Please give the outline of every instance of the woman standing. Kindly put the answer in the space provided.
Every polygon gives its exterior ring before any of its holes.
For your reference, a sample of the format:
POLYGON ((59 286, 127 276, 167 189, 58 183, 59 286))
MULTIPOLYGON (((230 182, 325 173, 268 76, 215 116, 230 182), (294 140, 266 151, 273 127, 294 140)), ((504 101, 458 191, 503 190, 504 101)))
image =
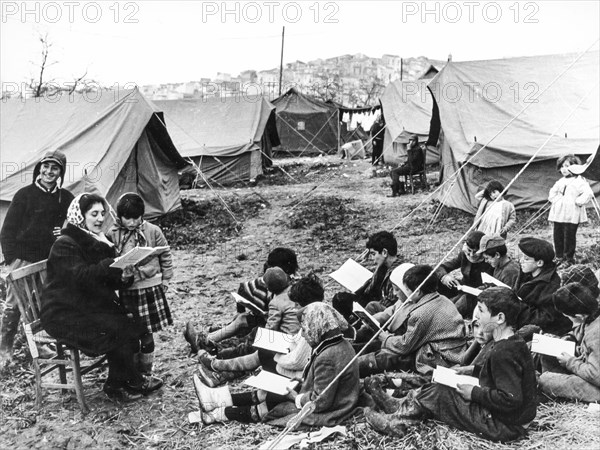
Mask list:
POLYGON ((554 223, 553 235, 556 258, 568 264, 573 264, 576 245, 576 234, 579 224, 587 221, 587 215, 585 205, 593 198, 593 193, 588 183, 583 177, 574 174, 568 169, 572 165, 581 165, 580 159, 574 155, 565 155, 557 160, 557 169, 564 176, 556 182, 549 192, 549 200, 552 204, 548 220, 554 223))
POLYGON ((53 337, 90 355, 106 354, 109 367, 108 377, 103 389, 110 398, 126 401, 135 400, 161 387, 163 381, 154 377, 144 377, 135 369, 134 358, 139 338, 145 329, 119 304, 115 291, 132 284, 133 266, 123 270, 109 267, 115 260, 115 248, 101 230, 108 206, 102 197, 94 194, 81 194, 72 201, 67 213, 67 226, 62 230, 62 234, 52 246, 48 260, 48 274, 42 298, 41 319, 44 329, 53 337))

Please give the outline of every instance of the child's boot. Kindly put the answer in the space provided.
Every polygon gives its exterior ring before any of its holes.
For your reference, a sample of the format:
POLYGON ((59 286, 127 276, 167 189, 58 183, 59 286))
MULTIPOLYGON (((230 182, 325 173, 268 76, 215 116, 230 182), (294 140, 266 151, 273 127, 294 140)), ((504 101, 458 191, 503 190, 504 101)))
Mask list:
POLYGON ((211 388, 205 385, 196 374, 193 377, 194 386, 197 397, 200 403, 201 409, 205 412, 210 412, 220 407, 232 406, 233 404, 232 398, 228 387, 226 386, 218 388, 211 388))

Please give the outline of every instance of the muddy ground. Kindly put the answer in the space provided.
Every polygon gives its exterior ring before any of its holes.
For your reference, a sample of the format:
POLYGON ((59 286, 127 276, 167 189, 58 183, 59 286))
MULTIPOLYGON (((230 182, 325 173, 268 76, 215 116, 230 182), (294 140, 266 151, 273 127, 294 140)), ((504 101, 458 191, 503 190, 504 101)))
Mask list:
MULTIPOLYGON (((113 404, 101 391, 105 371, 97 371, 84 378, 86 398, 92 412, 83 417, 74 398, 50 391, 45 393, 43 409, 35 411, 33 397, 33 377, 28 355, 23 345, 17 350, 14 362, 0 374, 0 448, 76 449, 80 448, 225 449, 254 448, 278 431, 268 426, 233 424, 206 426, 188 424, 187 414, 199 408, 190 379, 196 366, 181 333, 186 321, 193 320, 199 328, 227 322, 235 315, 234 301, 228 293, 242 281, 257 276, 270 249, 279 246, 291 247, 297 252, 301 273, 316 272, 325 282, 327 301, 340 289, 327 275, 350 257, 356 257, 362 252, 367 236, 375 231, 393 229, 400 246, 400 255, 410 262, 437 263, 471 224, 472 215, 442 208, 432 222, 440 204, 429 200, 426 192, 389 199, 389 180, 383 170, 374 178, 367 160, 350 162, 330 157, 279 160, 269 175, 259 178, 254 185, 215 190, 205 189, 182 191, 184 209, 162 220, 161 224, 172 246, 176 273, 168 297, 174 316, 174 325, 156 335, 156 374, 165 380, 165 387, 158 393, 130 405, 113 404), (413 215, 407 215, 420 204, 419 208, 413 215)), ((373 432, 359 417, 348 423, 349 435, 318 448, 598 448, 600 444, 600 416, 586 411, 586 405, 546 402, 541 408, 529 438, 512 445, 491 444, 433 422, 418 427, 403 440, 385 438, 373 432)), ((595 216, 591 223, 581 228, 578 234, 578 259, 598 267, 600 260, 599 220, 595 216)), ((550 239, 551 228, 543 216, 522 233, 550 239)), ((519 229, 535 211, 518 212, 519 229)), ((437 174, 431 173, 430 182, 435 183, 437 174)))

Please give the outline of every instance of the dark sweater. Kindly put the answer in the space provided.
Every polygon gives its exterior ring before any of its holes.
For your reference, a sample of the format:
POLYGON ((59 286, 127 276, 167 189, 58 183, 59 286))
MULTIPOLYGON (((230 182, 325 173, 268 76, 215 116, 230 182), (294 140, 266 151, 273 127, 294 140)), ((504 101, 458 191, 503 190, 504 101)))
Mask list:
POLYGON ((487 263, 483 261, 476 263, 471 263, 468 259, 463 251, 461 250, 456 257, 447 260, 443 262, 436 272, 439 279, 440 279, 447 274, 459 268, 463 278, 460 284, 476 288, 482 285, 482 280, 481 273, 485 272, 491 275, 493 272, 493 268, 487 263))
POLYGON ((569 332, 572 327, 571 321, 557 310, 554 306, 552 299, 552 295, 559 289, 561 282, 554 265, 543 270, 539 275, 534 278, 529 274, 522 274, 518 284, 517 294, 522 300, 522 309, 518 318, 518 328, 529 324, 539 326, 544 332, 555 334, 561 336, 569 332))
POLYGON ((74 197, 70 192, 64 189, 59 189, 52 193, 44 191, 34 183, 17 191, 9 207, 0 234, 0 241, 5 260, 8 265, 17 258, 33 263, 46 259, 56 238, 53 234, 53 228, 62 226, 66 218, 67 209, 74 197))
MULTIPOLYGON (((480 386, 472 389, 472 401, 479 403, 489 410, 495 418, 509 425, 523 425, 535 419, 537 405, 536 398, 536 382, 532 356, 525 343, 519 336, 515 335, 494 343, 493 347, 480 368, 479 379, 480 386)), ((476 364, 475 371, 479 368, 476 364)))

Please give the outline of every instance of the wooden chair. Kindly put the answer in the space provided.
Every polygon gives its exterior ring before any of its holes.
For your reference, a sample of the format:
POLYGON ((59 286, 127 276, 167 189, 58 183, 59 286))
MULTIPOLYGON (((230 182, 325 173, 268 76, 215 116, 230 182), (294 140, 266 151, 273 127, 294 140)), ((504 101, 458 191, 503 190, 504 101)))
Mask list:
POLYGON ((102 357, 88 366, 81 367, 79 351, 51 337, 43 330, 40 320, 41 297, 47 269, 47 261, 44 260, 13 271, 8 275, 7 279, 15 293, 28 345, 32 358, 35 377, 36 397, 36 407, 40 409, 42 402, 42 388, 61 389, 65 392, 69 390, 74 390, 79 404, 83 413, 87 414, 88 410, 83 393, 82 376, 101 365, 106 358, 102 357), (50 358, 40 357, 37 346, 39 344, 54 344, 57 354, 50 358), (60 383, 44 381, 44 377, 57 369, 60 383), (67 375, 70 371, 72 375, 72 383, 67 382, 67 375))
POLYGON ((426 167, 427 148, 426 145, 422 145, 421 147, 423 154, 423 161, 424 161, 422 170, 405 176, 404 178, 405 182, 406 190, 411 189, 411 193, 414 194, 415 192, 415 179, 416 177, 419 181, 423 190, 428 190, 429 188, 427 180, 426 167))

